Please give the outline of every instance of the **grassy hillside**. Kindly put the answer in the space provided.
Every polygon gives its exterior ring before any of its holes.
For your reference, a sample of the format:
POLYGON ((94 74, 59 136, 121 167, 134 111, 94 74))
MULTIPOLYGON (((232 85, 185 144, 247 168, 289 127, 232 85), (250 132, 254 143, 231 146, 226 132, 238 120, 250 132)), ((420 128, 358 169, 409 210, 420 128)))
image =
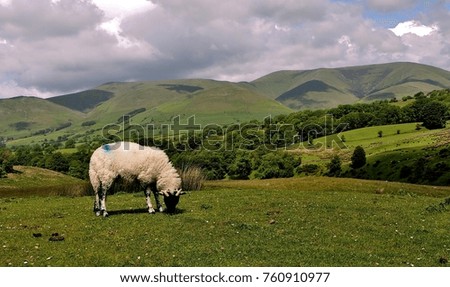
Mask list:
POLYGON ((102 89, 107 90, 115 93, 115 98, 99 106, 93 113, 114 113, 119 116, 134 109, 145 107, 146 111, 132 119, 137 123, 156 123, 161 122, 168 123, 175 116, 180 115, 183 119, 195 115, 197 123, 209 123, 224 124, 261 118, 270 114, 275 115, 290 112, 291 110, 274 101, 268 99, 234 83, 209 80, 176 80, 172 81, 115 84, 98 87, 102 89))
POLYGON ((0 197, 17 196, 56 195, 60 194, 71 195, 82 195, 88 193, 88 186, 85 181, 50 170, 35 167, 23 166, 15 166, 14 168, 15 172, 7 175, 7 178, 0 178, 0 197))
POLYGON ((302 146, 298 151, 302 154, 303 164, 320 164, 325 170, 325 166, 335 154, 339 155, 346 166, 344 170, 347 176, 356 176, 374 179, 387 179, 393 181, 414 181, 410 176, 417 176, 421 178, 420 182, 430 184, 448 185, 450 181, 450 152, 446 152, 450 142, 450 128, 431 130, 423 128, 417 129, 417 124, 413 123, 371 127, 343 132, 339 134, 339 138, 335 135, 316 139, 315 144, 318 149, 309 149, 302 146), (366 152, 367 164, 364 168, 353 172, 348 166, 353 152, 356 146, 362 146, 366 152), (346 140, 340 148, 337 144, 342 138, 346 140), (414 174, 419 171, 416 167, 422 170, 423 174, 414 174), (378 131, 382 131, 382 137, 379 137, 378 131))
POLYGON ((412 95, 420 91, 427 92, 437 89, 450 87, 450 72, 430 66, 412 63, 391 63, 385 64, 329 69, 320 69, 305 71, 281 71, 273 73, 251 82, 255 90, 288 106, 295 109, 328 108, 343 104, 353 103, 359 100, 370 100, 389 99, 395 97, 400 98, 404 96, 412 95), (321 85, 312 85, 319 82, 321 85))
MULTIPOLYGON (((45 118, 53 119, 65 115, 77 115, 70 117, 73 124, 67 129, 44 136, 43 135, 16 141, 10 144, 27 144, 33 141, 38 141, 76 134, 92 133, 99 134, 104 126, 114 124, 121 124, 123 115, 131 115, 131 123, 141 125, 153 124, 157 127, 162 124, 172 123, 172 119, 177 116, 181 116, 181 122, 185 124, 188 117, 195 116, 196 124, 225 124, 256 119, 260 120, 269 115, 275 115, 288 113, 292 110, 275 101, 254 92, 243 85, 227 82, 201 80, 183 80, 118 83, 108 83, 100 86, 93 90, 58 97, 47 100, 35 99, 44 103, 45 107, 41 108, 42 114, 35 117, 43 122, 45 118), (70 111, 67 107, 74 109, 70 111)), ((19 133, 6 123, 2 135, 10 135, 15 138, 28 136, 46 124, 26 126, 29 130, 19 133)), ((25 105, 16 99, 10 99, 11 104, 1 106, 11 114, 20 115, 18 106, 25 105)))
POLYGON ((320 69, 305 71, 279 71, 248 83, 237 83, 200 79, 133 82, 111 82, 87 91, 46 99, 28 98, 20 97, 0 101, 0 137, 20 139, 10 144, 25 144, 46 140, 71 137, 75 134, 80 137, 99 135, 104 126, 121 123, 121 116, 130 115, 132 124, 144 125, 151 124, 158 126, 171 123, 174 117, 180 116, 183 123, 193 115, 197 124, 217 124, 221 125, 252 120, 261 120, 268 115, 286 114, 298 109, 323 109, 356 102, 397 97, 410 96, 420 91, 426 92, 450 86, 450 72, 429 66, 411 63, 392 63, 387 64, 329 69, 320 69))
POLYGON ((182 197, 178 211, 174 216, 161 213, 150 215, 145 210, 145 201, 142 194, 119 194, 108 197, 110 217, 106 219, 94 216, 92 209, 92 197, 64 197, 0 198, 2 249, 0 256, 0 266, 293 266, 446 266, 443 260, 449 258, 448 215, 450 208, 445 198, 450 196, 450 189, 383 182, 310 177, 298 179, 209 182, 204 190, 182 197), (56 242, 48 241, 55 232, 61 240, 56 242), (384 194, 375 193, 381 185, 387 187, 384 194))
POLYGON ((87 112, 91 110, 101 103, 111 98, 114 94, 110 92, 100 90, 92 89, 94 90, 89 90, 76 93, 53 97, 48 99, 48 100, 52 102, 66 107, 70 109, 82 112, 87 112))
POLYGON ((5 137, 20 137, 29 136, 38 133, 42 133, 52 131, 56 129, 63 129, 81 121, 85 117, 82 113, 69 109, 40 98, 30 97, 18 97, 9 99, 0 99, 0 136, 5 137))

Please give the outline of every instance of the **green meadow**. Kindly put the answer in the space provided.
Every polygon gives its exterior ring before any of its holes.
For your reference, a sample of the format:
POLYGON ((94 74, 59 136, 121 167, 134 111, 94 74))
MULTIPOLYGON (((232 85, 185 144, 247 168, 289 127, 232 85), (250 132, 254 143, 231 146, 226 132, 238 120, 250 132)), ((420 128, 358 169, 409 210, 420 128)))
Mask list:
POLYGON ((108 197, 107 205, 110 213, 109 218, 96 217, 92 211, 93 196, 8 196, 0 198, 0 266, 402 266, 446 266, 450 253, 450 240, 448 220, 450 209, 450 188, 338 178, 306 177, 302 178, 238 181, 208 181, 203 190, 189 193, 182 198, 175 214, 158 213, 153 215, 146 213, 144 194, 117 193, 108 197))

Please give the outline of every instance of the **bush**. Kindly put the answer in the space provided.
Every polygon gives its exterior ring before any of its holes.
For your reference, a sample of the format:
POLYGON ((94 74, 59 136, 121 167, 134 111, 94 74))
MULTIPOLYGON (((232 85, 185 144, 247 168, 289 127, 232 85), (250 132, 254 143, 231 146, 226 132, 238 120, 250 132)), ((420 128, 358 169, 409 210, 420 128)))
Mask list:
POLYGON ((406 179, 411 175, 413 171, 412 167, 408 166, 409 165, 405 165, 401 167, 400 172, 400 179, 406 179))
POLYGON ((61 172, 68 172, 69 170, 69 163, 66 157, 62 154, 59 152, 57 152, 46 156, 45 161, 45 168, 56 171, 61 172))
POLYGON ((327 174, 327 175, 333 177, 339 177, 342 171, 341 160, 339 156, 337 155, 335 155, 332 159, 328 166, 329 170, 327 174))
POLYGON ((196 166, 186 166, 179 170, 178 170, 182 183, 182 187, 181 185, 182 190, 187 191, 201 190, 205 180, 206 180, 206 176, 205 176, 200 168, 196 166))
POLYGON ((86 121, 81 124, 81 126, 85 127, 95 125, 96 123, 97 122, 92 120, 90 121, 86 121))
POLYGON ((307 175, 312 174, 316 174, 320 169, 320 167, 318 165, 314 164, 305 164, 300 167, 296 168, 296 173, 301 174, 299 173, 304 173, 307 175))
POLYGON ((174 165, 182 170, 186 166, 196 166, 202 169, 204 174, 208 180, 216 180, 223 179, 227 173, 228 164, 225 158, 225 153, 218 152, 204 151, 189 151, 187 152, 179 153, 172 156, 172 161, 174 165))
POLYGON ((7 174, 4 170, 3 166, 0 166, 0 178, 3 178, 7 176, 7 174))
POLYGON ((228 175, 233 179, 249 179, 249 175, 250 175, 252 171, 252 167, 251 160, 247 153, 241 153, 243 154, 238 154, 235 159, 229 167, 228 175))
POLYGON ((12 153, 9 149, 6 149, 0 148, 0 178, 5 177, 6 177, 7 173, 11 173, 14 171, 13 168, 13 164, 15 160, 15 159, 12 153))
POLYGON ((300 166, 301 162, 300 158, 296 156, 293 156, 285 152, 281 153, 274 152, 266 154, 262 158, 261 163, 256 172, 255 177, 260 179, 279 178, 286 178, 294 176, 294 169, 300 166))
POLYGON ((445 104, 435 101, 431 101, 423 106, 421 115, 423 119, 423 126, 429 129, 438 129, 446 127, 446 122, 447 118, 448 108, 445 104))
POLYGON ((351 158, 351 166, 353 169, 357 169, 363 167, 366 163, 366 155, 365 151, 361 146, 357 146, 355 149, 353 154, 351 158))
POLYGON ((65 143, 65 148, 75 148, 75 143, 76 143, 74 139, 68 139, 65 143))

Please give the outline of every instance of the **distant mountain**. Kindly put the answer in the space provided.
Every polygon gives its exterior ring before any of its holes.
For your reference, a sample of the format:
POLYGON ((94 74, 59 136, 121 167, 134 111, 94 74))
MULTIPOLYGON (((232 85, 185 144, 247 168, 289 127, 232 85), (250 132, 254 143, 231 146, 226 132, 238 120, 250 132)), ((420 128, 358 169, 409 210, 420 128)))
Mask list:
POLYGON ((156 81, 124 83, 110 83, 99 86, 95 89, 113 93, 114 97, 98 105, 87 114, 87 118, 103 124, 110 123, 127 114, 133 114, 137 111, 141 111, 132 117, 133 122, 139 124, 168 123, 176 116, 180 116, 182 120, 195 115, 196 123, 207 124, 227 124, 254 119, 261 119, 268 115, 277 115, 293 111, 274 100, 236 83, 199 79, 185 80, 156 81))
POLYGON ((94 90, 89 90, 76 93, 59 96, 53 97, 48 99, 49 101, 66 107, 78 111, 83 112, 87 112, 91 110, 101 103, 108 100, 115 95, 111 92, 101 90, 93 89, 94 90))
POLYGON ((399 98, 417 93, 421 91, 425 92, 450 87, 450 72, 445 70, 430 66, 412 63, 391 63, 384 64, 328 69, 319 69, 303 71, 280 71, 269 74, 250 83, 255 91, 276 100, 293 109, 305 109, 328 108, 333 107, 339 104, 353 103, 361 100, 366 101, 387 99, 395 97, 399 98))
POLYGON ((180 116, 180 124, 187 124, 190 117, 195 116, 195 124, 207 125, 211 124, 224 125, 256 119, 260 120, 269 115, 275 115, 288 113, 292 110, 278 102, 237 83, 198 79, 180 80, 131 82, 115 82, 107 83, 93 89, 76 93, 45 99, 23 97, 0 100, 0 137, 14 139, 28 137, 24 142, 29 142, 37 136, 39 140, 89 132, 100 134, 103 127, 111 124, 122 125, 124 115, 129 116, 131 124, 144 126, 153 125, 157 128, 172 123, 175 117, 180 116))
POLYGON ((26 97, 22 96, 13 98, 0 100, 0 137, 6 138, 11 137, 15 138, 43 134, 58 130, 61 130, 81 121, 85 115, 81 113, 65 107, 56 104, 44 99, 33 97, 26 97))
POLYGON ((223 125, 255 119, 260 120, 269 115, 287 114, 295 110, 306 109, 331 108, 342 104, 409 96, 421 91, 426 92, 450 87, 450 72, 430 66, 411 63, 392 63, 376 65, 299 71, 278 71, 250 82, 237 83, 202 79, 130 82, 110 82, 86 91, 44 99, 29 97, 19 97, 0 100, 0 137, 17 138, 30 137, 24 142, 70 136, 76 134, 80 136, 95 133, 99 134, 104 126, 112 124, 122 124, 123 116, 127 114, 132 124, 161 126, 172 122, 175 117, 180 116, 181 124, 187 123, 187 119, 195 115, 195 124, 216 124, 223 125))

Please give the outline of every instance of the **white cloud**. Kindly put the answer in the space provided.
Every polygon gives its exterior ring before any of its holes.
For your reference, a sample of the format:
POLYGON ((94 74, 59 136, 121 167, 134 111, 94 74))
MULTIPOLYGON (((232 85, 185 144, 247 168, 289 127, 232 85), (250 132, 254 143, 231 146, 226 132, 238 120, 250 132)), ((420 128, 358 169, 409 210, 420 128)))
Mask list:
POLYGON ((122 48, 128 48, 134 46, 139 46, 140 44, 137 40, 131 39, 123 34, 121 26, 122 21, 128 17, 141 13, 144 13, 154 9, 155 5, 151 1, 143 0, 114 1, 107 0, 91 0, 95 5, 105 13, 106 20, 97 26, 99 29, 104 31, 113 36, 117 39, 118 46, 122 48))
POLYGON ((156 6, 150 1, 146 0, 130 0, 122 1, 100 0, 92 0, 93 3, 102 10, 104 11, 107 18, 122 18, 130 16, 136 14, 140 13, 144 13, 152 9, 156 6))
POLYGON ((129 38, 123 35, 121 27, 121 22, 122 20, 120 18, 116 17, 106 22, 101 23, 98 27, 99 30, 102 30, 115 37, 118 43, 117 45, 122 48, 129 48, 135 46, 140 46, 140 43, 137 41, 129 38))
MULTIPOLYGON (((317 0, 313 1, 279 0, 256 1, 250 0, 231 0, 225 1, 191 0, 188 5, 185 0, 156 0, 152 2, 143 0, 116 1, 106 0, 16 0, 12 1, 0 0, 0 98, 23 94, 54 95, 90 88, 108 81, 149 80, 198 77, 237 81, 250 80, 274 71, 285 69, 305 69, 370 64, 394 61, 415 61, 450 69, 449 14, 442 6, 429 6, 432 12, 416 17, 420 22, 414 22, 402 30, 380 28, 365 14, 366 5, 361 1, 317 0)), ((370 3, 385 7, 391 2, 379 0, 370 3)), ((410 5, 413 1, 401 1, 399 5, 410 5)))
POLYGON ((398 36, 402 36, 409 33, 422 37, 430 35, 431 33, 438 30, 438 27, 435 25, 431 26, 427 26, 423 25, 419 22, 412 20, 413 21, 408 21, 400 23, 394 28, 388 29, 390 30, 395 34, 398 36))

